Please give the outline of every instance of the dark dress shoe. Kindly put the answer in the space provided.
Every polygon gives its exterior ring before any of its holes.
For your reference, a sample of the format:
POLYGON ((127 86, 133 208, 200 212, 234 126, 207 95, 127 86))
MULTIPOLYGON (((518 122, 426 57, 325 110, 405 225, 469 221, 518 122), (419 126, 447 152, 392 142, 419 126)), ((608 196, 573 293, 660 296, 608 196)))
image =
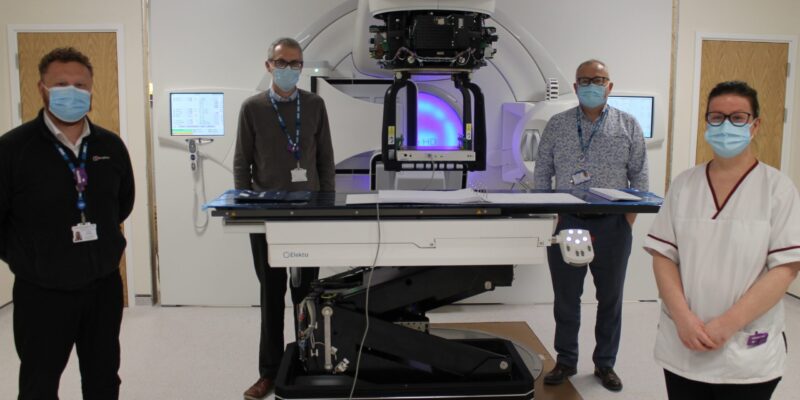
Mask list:
POLYGON ((595 367, 594 375, 601 379, 602 386, 611 391, 617 392, 622 390, 623 385, 619 377, 611 367, 595 367))
POLYGON ((544 378, 544 383, 548 385, 557 385, 561 384, 571 376, 575 375, 577 372, 576 368, 567 366, 558 362, 553 369, 549 372, 548 372, 544 378))
POLYGON ((244 392, 244 400, 261 400, 265 398, 270 392, 273 388, 274 382, 272 378, 263 377, 258 379, 258 381, 251 386, 248 390, 244 392))

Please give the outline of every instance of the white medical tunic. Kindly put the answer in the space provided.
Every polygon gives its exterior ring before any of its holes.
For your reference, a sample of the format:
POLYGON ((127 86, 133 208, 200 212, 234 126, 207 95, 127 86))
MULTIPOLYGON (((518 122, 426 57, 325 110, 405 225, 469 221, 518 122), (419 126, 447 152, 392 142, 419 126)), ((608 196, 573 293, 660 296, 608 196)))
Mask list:
MULTIPOLYGON (((657 252, 677 263, 688 306, 705 323, 721 315, 734 305, 755 282, 770 269, 783 264, 800 261, 800 198, 793 182, 779 171, 757 161, 741 179, 724 202, 718 204, 708 177, 708 164, 697 166, 679 175, 674 181, 645 241, 645 250, 657 252)), ((786 356, 783 303, 779 302, 767 312, 733 335, 723 347, 715 351, 697 352, 686 348, 681 341, 666 306, 662 304, 655 349, 655 359, 663 368, 688 379, 710 383, 743 384, 765 382, 782 376, 786 356), (766 343, 748 347, 748 337, 757 333, 768 333, 766 343)))

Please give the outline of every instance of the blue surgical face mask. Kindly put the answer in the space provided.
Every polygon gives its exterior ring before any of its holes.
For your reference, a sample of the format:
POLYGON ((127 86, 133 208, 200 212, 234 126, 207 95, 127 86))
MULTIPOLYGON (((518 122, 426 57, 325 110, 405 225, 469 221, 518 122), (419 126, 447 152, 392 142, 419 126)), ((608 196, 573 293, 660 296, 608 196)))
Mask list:
POLYGON ((587 86, 577 86, 577 94, 580 104, 589 108, 596 108, 606 103, 606 87, 598 85, 591 84, 587 86))
POLYGON ((58 87, 52 87, 48 89, 49 95, 49 100, 48 109, 55 117, 64 122, 71 123, 79 121, 89 112, 91 103, 91 96, 90 92, 73 86, 60 86, 58 87))
POLYGON ((295 87, 299 80, 301 70, 295 70, 287 67, 282 69, 278 68, 273 68, 273 82, 282 90, 286 92, 291 91, 295 87))
POLYGON ((715 126, 707 124, 707 129, 704 136, 706 141, 712 148, 714 153, 724 158, 730 158, 739 155, 749 144, 751 140, 750 130, 751 124, 747 124, 740 127, 734 126, 729 120, 725 120, 721 125, 715 126))

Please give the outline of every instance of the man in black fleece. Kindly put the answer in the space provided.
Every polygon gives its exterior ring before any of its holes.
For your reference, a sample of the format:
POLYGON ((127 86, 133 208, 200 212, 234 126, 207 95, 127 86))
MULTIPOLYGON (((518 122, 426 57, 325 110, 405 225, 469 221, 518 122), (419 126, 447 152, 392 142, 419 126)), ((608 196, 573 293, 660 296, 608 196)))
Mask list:
POLYGON ((134 183, 129 155, 118 135, 91 123, 86 116, 91 107, 93 71, 88 58, 73 48, 58 48, 45 55, 39 65, 40 79, 38 88, 45 105, 36 118, 0 136, 0 259, 8 263, 16 278, 13 290, 15 343, 20 362, 18 399, 57 399, 60 379, 74 344, 79 358, 84 399, 115 399, 119 398, 120 330, 122 316, 123 296, 119 265, 126 242, 119 226, 132 211, 134 199, 134 183))

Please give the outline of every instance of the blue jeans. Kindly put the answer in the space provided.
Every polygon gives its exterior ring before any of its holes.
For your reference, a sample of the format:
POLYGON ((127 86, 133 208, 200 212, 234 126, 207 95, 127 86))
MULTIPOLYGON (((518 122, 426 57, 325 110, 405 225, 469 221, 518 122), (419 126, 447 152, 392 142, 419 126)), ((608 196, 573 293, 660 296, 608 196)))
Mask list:
POLYGON ((556 323, 554 346, 557 353, 557 362, 572 367, 577 367, 579 353, 578 342, 578 334, 580 327, 580 302, 587 270, 591 271, 595 287, 598 306, 595 327, 596 346, 593 355, 594 364, 598 367, 614 367, 620 342, 622 301, 626 269, 631 250, 632 238, 631 227, 624 214, 580 216, 561 214, 555 231, 573 228, 590 230, 595 253, 595 257, 588 267, 576 267, 566 264, 563 259, 558 246, 549 246, 548 251, 548 260, 554 293, 554 316, 556 323))

